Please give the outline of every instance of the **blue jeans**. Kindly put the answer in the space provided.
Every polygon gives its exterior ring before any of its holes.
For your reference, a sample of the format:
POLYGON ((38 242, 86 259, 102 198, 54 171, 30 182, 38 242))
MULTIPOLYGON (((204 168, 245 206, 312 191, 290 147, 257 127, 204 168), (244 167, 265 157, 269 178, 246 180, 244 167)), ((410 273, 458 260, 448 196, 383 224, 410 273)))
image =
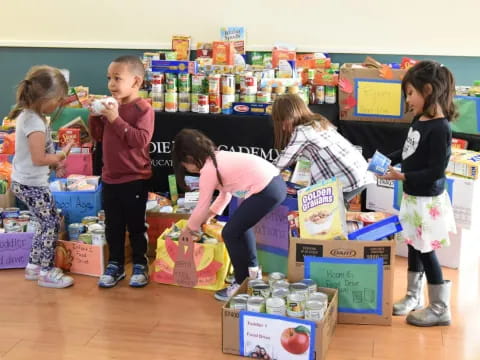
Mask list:
POLYGON ((253 227, 267 214, 284 201, 286 197, 286 185, 280 175, 273 178, 269 184, 260 192, 251 196, 241 203, 237 210, 231 215, 229 220, 222 231, 222 235, 234 268, 236 283, 241 284, 244 279, 248 277, 248 268, 258 266, 256 243, 253 227))

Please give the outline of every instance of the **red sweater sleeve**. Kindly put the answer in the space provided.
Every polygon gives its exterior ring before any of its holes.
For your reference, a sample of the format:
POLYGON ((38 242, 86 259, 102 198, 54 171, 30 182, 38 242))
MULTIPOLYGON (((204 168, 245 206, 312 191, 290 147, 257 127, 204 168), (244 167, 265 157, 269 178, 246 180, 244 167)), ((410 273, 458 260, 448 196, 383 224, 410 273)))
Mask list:
POLYGON ((143 148, 149 144, 153 135, 154 125, 154 114, 153 109, 149 107, 142 114, 138 119, 134 126, 131 125, 119 116, 114 122, 110 124, 116 135, 131 148, 143 148))
POLYGON ((88 121, 90 133, 93 139, 98 142, 101 142, 103 138, 104 125, 104 121, 106 121, 100 116, 98 116, 90 115, 88 121))

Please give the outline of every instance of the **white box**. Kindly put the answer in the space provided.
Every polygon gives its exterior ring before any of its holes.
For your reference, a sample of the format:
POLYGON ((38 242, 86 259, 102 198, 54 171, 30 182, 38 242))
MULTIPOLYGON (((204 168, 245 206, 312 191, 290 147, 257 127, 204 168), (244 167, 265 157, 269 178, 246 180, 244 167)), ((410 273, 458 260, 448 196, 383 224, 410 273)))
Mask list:
POLYGON ((394 203, 394 180, 387 180, 377 179, 377 183, 368 185, 366 195, 366 208, 370 210, 384 212, 392 214, 398 214, 398 210, 393 207, 394 203))

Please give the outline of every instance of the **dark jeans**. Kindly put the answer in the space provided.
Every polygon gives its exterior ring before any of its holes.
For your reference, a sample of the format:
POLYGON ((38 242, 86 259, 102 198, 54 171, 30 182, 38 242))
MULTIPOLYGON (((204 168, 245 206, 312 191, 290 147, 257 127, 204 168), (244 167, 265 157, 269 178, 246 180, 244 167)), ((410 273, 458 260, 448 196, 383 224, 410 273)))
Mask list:
POLYGON ((258 266, 256 244, 253 226, 259 222, 262 218, 282 202, 286 197, 286 185, 281 176, 276 176, 272 180, 262 191, 247 198, 232 215, 222 231, 222 235, 234 268, 236 283, 241 284, 244 279, 248 277, 248 268, 258 266))
POLYGON ((147 259, 146 255, 148 243, 147 229, 145 216, 147 196, 148 195, 147 184, 147 180, 139 180, 120 184, 103 184, 103 202, 106 220, 106 238, 109 248, 109 261, 114 261, 123 266, 125 262, 125 231, 128 229, 133 255, 133 263, 138 264, 147 265, 147 259))
POLYGON ((435 251, 433 251, 426 253, 422 253, 414 248, 410 245, 408 245, 408 271, 417 272, 425 272, 427 279, 428 284, 443 284, 443 278, 442 271, 437 258, 435 251))

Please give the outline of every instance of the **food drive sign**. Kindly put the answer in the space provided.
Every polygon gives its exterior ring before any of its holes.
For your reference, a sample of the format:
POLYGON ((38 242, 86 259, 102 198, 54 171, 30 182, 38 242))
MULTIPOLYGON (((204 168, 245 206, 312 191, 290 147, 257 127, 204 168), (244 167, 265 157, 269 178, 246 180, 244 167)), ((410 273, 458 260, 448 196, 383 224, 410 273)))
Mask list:
POLYGON ((240 328, 240 355, 253 358, 277 360, 313 360, 315 355, 315 323, 311 321, 288 318, 281 316, 262 313, 257 313, 241 311, 239 324, 240 328))
POLYGON ((32 245, 33 233, 20 233, 14 232, 12 233, 8 233, 0 234, 0 269, 19 268, 23 268, 27 265, 31 246, 32 245))

